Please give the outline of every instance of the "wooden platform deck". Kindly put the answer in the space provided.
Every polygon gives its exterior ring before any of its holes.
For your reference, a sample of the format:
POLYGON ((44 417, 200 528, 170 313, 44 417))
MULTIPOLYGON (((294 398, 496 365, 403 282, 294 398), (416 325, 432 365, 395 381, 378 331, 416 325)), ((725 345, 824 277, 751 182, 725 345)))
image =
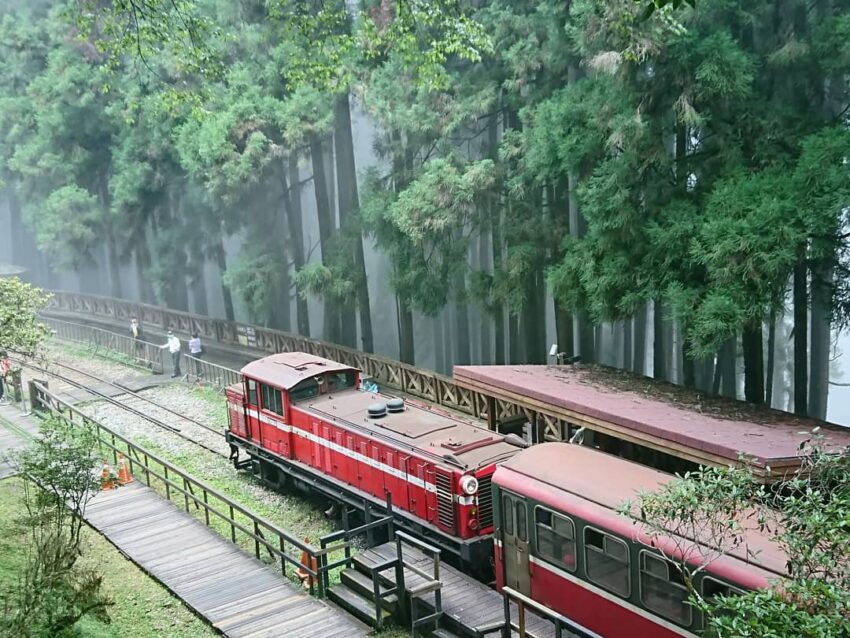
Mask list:
POLYGON ((261 563, 212 531, 149 488, 135 482, 116 490, 99 493, 87 507, 86 519, 126 555, 227 636, 246 638, 296 638, 305 637, 342 638, 366 636, 369 630, 340 609, 313 597, 280 575, 279 571, 261 563))
MULTIPOLYGON (((502 596, 496 591, 449 565, 440 563, 440 577, 442 584, 442 604, 445 620, 461 629, 463 633, 474 634, 492 624, 504 619, 504 605, 502 596)), ((396 543, 388 543, 366 550, 354 559, 364 564, 374 565, 396 556, 396 543)), ((549 621, 534 615, 529 612, 526 617, 528 634, 536 638, 550 638, 555 636, 554 625, 549 621)), ((432 568, 432 560, 416 549, 405 546, 404 551, 406 561, 414 563, 418 568, 428 573, 432 568)), ((422 583, 423 579, 412 571, 405 569, 405 584, 408 589, 422 583)), ((429 613, 433 611, 434 593, 424 596, 421 600, 426 606, 429 613)), ((384 574, 388 584, 394 584, 394 570, 387 570, 384 574)), ((516 604, 511 603, 512 618, 516 623, 517 615, 516 604)), ((565 631, 563 637, 568 638, 573 635, 565 631)))

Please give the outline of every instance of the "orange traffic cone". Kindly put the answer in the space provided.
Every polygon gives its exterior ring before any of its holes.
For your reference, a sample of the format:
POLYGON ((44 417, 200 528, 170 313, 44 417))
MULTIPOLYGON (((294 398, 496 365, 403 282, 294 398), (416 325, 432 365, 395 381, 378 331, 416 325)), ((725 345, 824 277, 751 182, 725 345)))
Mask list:
POLYGON ((107 462, 104 460, 101 476, 101 490, 109 490, 113 489, 113 481, 110 468, 107 462))
POLYGON ((123 455, 119 453, 118 458, 118 482, 123 485, 130 483, 133 479, 130 470, 130 466, 128 461, 123 455))
MULTIPOLYGON (((306 568, 308 568, 315 572, 317 569, 317 561, 315 557, 311 558, 306 550, 302 551, 300 562, 302 566, 296 570, 296 574, 302 582, 305 589, 308 589, 313 583, 315 579, 307 570, 306 568)), ((305 537, 304 539, 305 545, 310 543, 309 537, 305 537)))

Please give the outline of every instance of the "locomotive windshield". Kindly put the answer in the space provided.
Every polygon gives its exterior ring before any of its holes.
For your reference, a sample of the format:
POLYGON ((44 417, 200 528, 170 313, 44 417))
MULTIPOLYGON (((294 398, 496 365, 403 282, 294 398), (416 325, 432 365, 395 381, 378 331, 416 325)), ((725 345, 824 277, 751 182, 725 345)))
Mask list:
POLYGON ((301 381, 289 391, 291 402, 297 402, 312 398, 322 394, 327 394, 346 389, 355 387, 356 375, 355 371, 343 371, 329 373, 308 378, 301 381))

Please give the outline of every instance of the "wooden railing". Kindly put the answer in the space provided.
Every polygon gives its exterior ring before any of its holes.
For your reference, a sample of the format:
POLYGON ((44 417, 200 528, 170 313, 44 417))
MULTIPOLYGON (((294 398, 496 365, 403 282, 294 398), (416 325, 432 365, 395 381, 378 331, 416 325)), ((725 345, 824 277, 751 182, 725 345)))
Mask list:
POLYGON ((30 399, 34 410, 54 415, 72 425, 87 426, 93 429, 101 452, 117 463, 118 453, 123 454, 130 463, 131 472, 148 485, 164 493, 166 499, 182 501, 186 512, 202 519, 206 525, 237 545, 241 543, 253 544, 254 554, 260 560, 266 558, 279 565, 283 576, 287 576, 287 565, 309 575, 309 592, 323 597, 326 593, 329 571, 337 565, 328 561, 330 554, 349 550, 350 544, 346 542, 325 543, 318 548, 285 531, 148 450, 132 442, 51 393, 44 383, 32 380, 29 385, 30 399), (306 564, 301 559, 305 553, 307 557, 306 564))
POLYGON ((443 614, 442 605, 442 582, 440 576, 441 550, 402 531, 396 531, 395 536, 397 551, 397 556, 395 560, 396 578, 396 584, 399 600, 400 611, 405 620, 409 619, 411 630, 415 636, 419 628, 431 624, 436 629, 443 614), (432 560, 432 568, 430 572, 421 569, 412 562, 405 560, 404 555, 404 545, 416 548, 432 560), (434 596, 434 611, 429 615, 418 617, 415 601, 433 591, 434 596), (405 583, 405 568, 422 579, 421 583, 408 587, 405 583))
MULTIPOLYGON (((170 329, 185 335, 197 333, 201 338, 273 353, 291 351, 307 352, 357 368, 382 384, 437 405, 444 406, 481 419, 487 419, 488 400, 484 394, 457 385, 452 378, 378 355, 363 352, 347 347, 294 334, 253 325, 228 321, 131 301, 88 294, 54 291, 48 310, 82 313, 114 319, 129 324, 130 318, 137 317, 143 326, 170 329)), ((494 405, 498 420, 517 413, 517 406, 497 400, 494 405)))

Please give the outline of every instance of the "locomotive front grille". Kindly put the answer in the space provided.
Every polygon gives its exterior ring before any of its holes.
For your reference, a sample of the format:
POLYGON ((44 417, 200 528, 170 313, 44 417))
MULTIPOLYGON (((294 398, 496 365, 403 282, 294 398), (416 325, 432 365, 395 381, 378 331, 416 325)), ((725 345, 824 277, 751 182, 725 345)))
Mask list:
POLYGON ((479 529, 487 528, 493 525, 493 506, 491 486, 492 474, 486 476, 478 477, 478 507, 479 529))
POLYGON ((444 475, 437 473, 435 477, 438 522, 442 526, 454 531, 454 502, 452 490, 452 479, 451 475, 444 475))

